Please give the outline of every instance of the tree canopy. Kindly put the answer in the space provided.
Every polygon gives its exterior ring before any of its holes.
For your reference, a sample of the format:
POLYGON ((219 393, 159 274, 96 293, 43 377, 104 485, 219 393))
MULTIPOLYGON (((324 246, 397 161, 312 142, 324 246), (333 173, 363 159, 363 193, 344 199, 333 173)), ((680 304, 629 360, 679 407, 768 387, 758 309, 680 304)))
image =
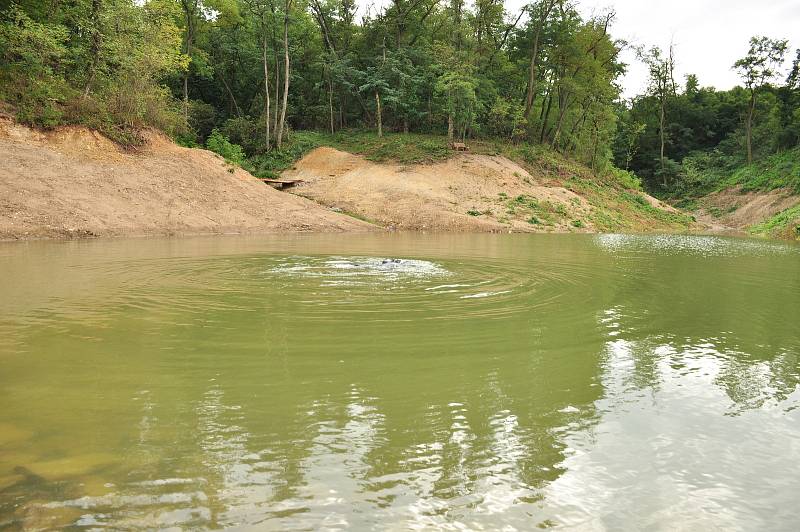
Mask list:
POLYGON ((611 36, 615 14, 611 11, 587 18, 568 0, 535 0, 513 12, 501 0, 391 0, 381 8, 369 7, 359 20, 354 0, 83 0, 44 3, 36 0, 0 0, 0 99, 13 106, 19 120, 45 127, 74 122, 94 127, 123 142, 136 142, 136 131, 146 126, 161 128, 185 143, 205 143, 212 132, 242 146, 247 157, 282 149, 294 130, 313 129, 334 132, 351 128, 441 134, 453 139, 492 137, 515 143, 543 144, 602 171, 613 165, 639 174, 652 191, 673 191, 687 186, 703 168, 746 164, 800 144, 800 50, 791 68, 782 71, 787 42, 764 37, 753 38, 748 54, 733 66, 742 76, 742 87, 724 91, 702 86, 696 75, 675 81, 673 71, 680 58, 652 47, 638 54, 649 67, 652 81, 647 92, 627 102, 620 97, 620 80, 626 69, 619 54, 628 44, 611 36))

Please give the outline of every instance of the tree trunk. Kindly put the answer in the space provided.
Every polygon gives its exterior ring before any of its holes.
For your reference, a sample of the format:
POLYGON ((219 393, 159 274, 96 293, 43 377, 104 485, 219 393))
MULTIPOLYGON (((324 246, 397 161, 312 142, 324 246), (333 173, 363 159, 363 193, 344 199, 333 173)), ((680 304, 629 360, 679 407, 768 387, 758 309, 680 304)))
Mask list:
POLYGON ((82 99, 88 97, 95 77, 99 62, 99 58, 102 34, 100 27, 99 15, 101 7, 101 0, 92 0, 91 16, 92 33, 90 53, 91 57, 89 68, 89 73, 82 99))
POLYGON ((283 136, 285 121, 288 99, 290 62, 288 43, 289 10, 291 9, 291 0, 286 0, 285 4, 284 23, 284 77, 283 98, 280 119, 278 125, 276 142, 276 146, 279 150, 282 145, 283 136))
POLYGON ((275 84, 274 107, 274 111, 272 119, 273 121, 273 138, 277 130, 280 107, 280 77, 279 58, 278 53, 276 48, 275 55, 275 84))
POLYGON ((529 70, 529 76, 526 99, 526 104, 524 114, 526 120, 529 116, 535 96, 537 80, 536 79, 536 70, 538 57, 539 53, 540 35, 547 18, 555 3, 555 0, 551 0, 546 4, 543 12, 535 31, 530 63, 529 70))
POLYGON ((746 123, 746 137, 747 159, 748 165, 752 164, 753 159, 752 150, 752 125, 756 101, 756 96, 755 91, 751 91, 751 95, 746 123))
POLYGON ((667 181, 667 177, 665 171, 665 103, 666 105, 665 99, 662 98, 661 102, 660 111, 660 164, 663 180, 663 186, 666 188, 668 184, 667 181))
POLYGON ((333 95, 332 85, 330 75, 328 75, 328 97, 330 120, 330 131, 332 135, 335 131, 334 124, 334 118, 333 95))
POLYGON ((378 137, 382 137, 382 121, 381 104, 380 97, 378 91, 375 92, 376 106, 376 117, 377 131, 378 137))
POLYGON ((268 152, 271 148, 270 131, 270 103, 269 80, 269 75, 267 51, 267 39, 266 28, 265 26, 262 42, 263 47, 262 52, 263 67, 265 79, 264 78, 265 94, 265 124, 266 128, 265 141, 265 147, 268 152))
POLYGON ((454 137, 454 123, 453 119, 452 112, 448 112, 448 139, 451 143, 452 142, 454 137))
MULTIPOLYGON (((194 33, 194 25, 192 20, 194 7, 187 2, 182 2, 186 19, 186 53, 187 57, 191 58, 191 52, 194 33)), ((188 80, 190 72, 188 66, 183 79, 183 105, 184 121, 188 124, 189 105, 188 92, 188 80)))
POLYGON ((546 137, 547 124, 552 107, 553 96, 552 89, 549 92, 547 100, 547 104, 545 108, 543 108, 544 113, 542 119, 541 130, 539 142, 544 143, 545 135, 546 137))
POLYGON ((241 116, 241 110, 230 87, 227 83, 224 76, 221 74, 219 74, 219 78, 222 82, 225 88, 231 102, 231 105, 229 105, 229 113, 231 110, 231 106, 235 111, 237 116, 241 116))

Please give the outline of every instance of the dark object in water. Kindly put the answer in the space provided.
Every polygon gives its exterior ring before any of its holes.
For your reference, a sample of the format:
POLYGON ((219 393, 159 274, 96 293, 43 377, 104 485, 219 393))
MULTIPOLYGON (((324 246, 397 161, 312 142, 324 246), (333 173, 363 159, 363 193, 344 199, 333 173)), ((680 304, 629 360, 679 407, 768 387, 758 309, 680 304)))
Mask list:
POLYGON ((384 259, 382 262, 383 265, 390 264, 399 264, 403 261, 400 259, 384 259))

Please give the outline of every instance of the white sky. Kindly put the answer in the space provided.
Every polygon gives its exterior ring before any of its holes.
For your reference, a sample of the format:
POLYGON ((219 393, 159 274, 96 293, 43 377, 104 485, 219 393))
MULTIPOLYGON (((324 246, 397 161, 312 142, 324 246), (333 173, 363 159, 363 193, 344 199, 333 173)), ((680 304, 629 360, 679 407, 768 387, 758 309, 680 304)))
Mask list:
MULTIPOLYGON (((733 63, 747 52, 749 38, 755 35, 765 35, 772 38, 790 39, 790 51, 787 55, 787 70, 795 51, 800 45, 800 0, 580 0, 579 10, 586 15, 612 7, 618 15, 611 32, 614 37, 624 39, 635 45, 657 45, 667 50, 672 39, 675 46, 676 68, 676 81, 682 83, 686 74, 696 73, 702 86, 713 86, 719 89, 729 89, 739 83, 736 74, 731 68, 733 63)), ((629 66, 623 84, 625 97, 642 93, 646 86, 647 74, 645 67, 638 62, 630 50, 622 57, 629 66)), ((523 0, 507 0, 507 6, 524 5, 523 0)))
MULTIPOLYGON (((729 89, 739 82, 731 67, 735 61, 746 54, 750 36, 765 35, 772 38, 790 39, 790 50, 787 56, 787 69, 795 49, 800 48, 800 0, 572 0, 577 2, 579 11, 586 16, 613 8, 617 16, 611 31, 613 37, 624 39, 634 45, 669 47, 670 41, 674 42, 676 59, 676 81, 682 84, 686 74, 693 73, 698 75, 701 86, 713 86, 719 89, 729 89)), ((623 80, 624 96, 630 97, 645 91, 647 76, 646 68, 636 60, 631 50, 623 53, 623 61, 629 65, 627 74, 623 80)), ((514 15, 530 0, 505 0, 506 9, 514 15)), ((360 6, 385 4, 388 0, 359 0, 360 6)))

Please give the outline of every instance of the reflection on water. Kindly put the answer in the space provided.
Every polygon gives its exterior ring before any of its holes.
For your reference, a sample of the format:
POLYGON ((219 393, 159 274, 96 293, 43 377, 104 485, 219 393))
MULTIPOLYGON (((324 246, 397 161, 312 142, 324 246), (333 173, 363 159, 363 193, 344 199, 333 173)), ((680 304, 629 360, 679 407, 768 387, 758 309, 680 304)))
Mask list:
POLYGON ((793 530, 798 520, 800 442, 800 248, 778 243, 686 236, 362 235, 350 237, 278 237, 9 244, 0 250, 0 528, 226 528, 269 530, 308 529, 528 529, 558 525, 594 530, 699 528, 793 530))

